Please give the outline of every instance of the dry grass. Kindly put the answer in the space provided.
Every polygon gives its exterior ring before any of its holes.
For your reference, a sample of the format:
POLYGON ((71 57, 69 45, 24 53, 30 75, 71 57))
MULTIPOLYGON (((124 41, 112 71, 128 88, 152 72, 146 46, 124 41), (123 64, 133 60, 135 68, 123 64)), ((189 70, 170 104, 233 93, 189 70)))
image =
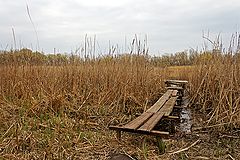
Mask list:
MULTIPOLYGON (((198 121, 197 126, 220 125, 212 128, 224 131, 236 129, 240 126, 239 94, 240 90, 240 63, 232 56, 217 55, 207 63, 199 63, 194 66, 159 68, 153 66, 145 56, 128 56, 121 58, 110 57, 57 66, 9 65, 0 66, 0 147, 0 156, 5 159, 74 159, 107 159, 111 153, 120 152, 129 154, 140 159, 148 158, 153 159, 163 158, 168 159, 186 159, 198 156, 212 159, 230 155, 239 158, 239 152, 233 150, 238 147, 233 141, 228 145, 231 152, 222 152, 221 147, 201 137, 202 142, 188 151, 175 155, 166 154, 159 156, 152 137, 124 134, 122 143, 116 140, 114 132, 108 130, 109 124, 119 124, 127 122, 153 104, 164 91, 164 79, 184 79, 190 81, 189 89, 194 109, 206 115, 202 121, 198 121), (213 149, 208 152, 202 148, 204 155, 198 155, 199 146, 206 147, 206 144, 215 146, 221 150, 219 154, 213 149)), ((177 150, 195 141, 198 137, 183 137, 167 141, 167 150, 172 151, 177 150)))
POLYGON ((2 115, 0 118, 1 132, 1 155, 6 158, 17 157, 23 157, 29 159, 43 159, 44 157, 65 159, 66 157, 73 156, 76 158, 93 159, 98 158, 98 156, 107 157, 112 147, 113 133, 109 132, 107 128, 110 123, 114 124, 126 122, 135 114, 141 112, 158 98, 158 94, 162 92, 163 80, 166 78, 149 65, 147 61, 141 57, 138 57, 130 63, 130 59, 112 60, 103 60, 99 61, 82 63, 77 65, 53 66, 30 66, 26 65, 20 66, 1 66, 0 70, 1 84, 1 94, 0 98, 2 115))
POLYGON ((218 130, 238 129, 240 125, 240 85, 240 62, 238 56, 228 55, 216 55, 209 64, 197 67, 195 72, 191 78, 191 87, 192 103, 195 108, 200 110, 201 112, 205 114, 204 123, 205 126, 212 125, 216 126, 218 130))

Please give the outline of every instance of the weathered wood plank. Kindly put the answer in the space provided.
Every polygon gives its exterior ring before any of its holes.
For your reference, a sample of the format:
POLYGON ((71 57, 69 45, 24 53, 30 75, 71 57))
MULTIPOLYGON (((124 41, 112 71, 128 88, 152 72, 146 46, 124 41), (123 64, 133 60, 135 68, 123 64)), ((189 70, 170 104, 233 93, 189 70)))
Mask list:
POLYGON ((150 108, 145 112, 148 112, 154 113, 158 112, 158 111, 166 102, 170 97, 173 91, 174 90, 169 90, 164 94, 163 95, 163 96, 159 98, 159 100, 150 108))
POLYGON ((171 87, 175 85, 181 87, 185 89, 186 87, 186 83, 187 85, 188 81, 174 80, 167 80, 166 82, 165 80, 165 85, 166 83, 167 87, 171 87))
POLYGON ((155 104, 146 111, 136 118, 125 125, 121 126, 110 126, 109 129, 118 131, 117 132, 117 136, 120 140, 121 135, 121 131, 136 133, 140 134, 153 135, 163 137, 167 137, 169 136, 169 132, 161 131, 154 130, 154 128, 161 119, 176 120, 177 120, 181 119, 177 116, 170 116, 171 112, 172 113, 173 109, 176 105, 177 100, 183 96, 183 92, 185 88, 186 83, 188 83, 188 81, 175 80, 169 80, 164 82, 167 84, 167 92, 164 93, 155 104))
POLYGON ((170 133, 165 131, 151 130, 150 132, 148 131, 138 130, 134 130, 126 128, 123 128, 119 126, 109 126, 109 129, 118 131, 122 131, 134 133, 144 134, 149 135, 161 136, 165 137, 163 136, 168 136, 169 134, 170 133))
POLYGON ((169 116, 170 115, 172 111, 174 106, 175 106, 177 98, 178 97, 171 97, 164 105, 160 110, 159 112, 165 113, 164 114, 164 116, 169 116))
POLYGON ((163 119, 174 120, 180 120, 180 117, 176 116, 163 116, 163 119))
POLYGON ((179 109, 183 109, 184 107, 177 105, 175 105, 174 108, 179 109))
POLYGON ((176 97, 178 93, 178 90, 173 90, 172 95, 174 97, 176 97))
POLYGON ((135 130, 138 128, 148 120, 153 114, 152 112, 144 112, 144 113, 128 123, 128 124, 125 125, 121 128, 126 128, 130 129, 135 130))
POLYGON ((169 87, 165 87, 169 90, 183 90, 183 87, 173 86, 169 87))
POLYGON ((155 127, 155 126, 161 119, 164 115, 164 113, 160 112, 155 113, 146 123, 145 123, 137 130, 150 131, 155 127))
POLYGON ((189 82, 185 80, 166 80, 165 83, 179 84, 187 84, 189 82))

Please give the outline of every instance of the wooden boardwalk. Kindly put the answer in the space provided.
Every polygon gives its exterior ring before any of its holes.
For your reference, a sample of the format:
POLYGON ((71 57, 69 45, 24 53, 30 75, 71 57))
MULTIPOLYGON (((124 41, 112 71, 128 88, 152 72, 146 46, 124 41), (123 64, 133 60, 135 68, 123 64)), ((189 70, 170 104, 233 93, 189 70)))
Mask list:
POLYGON ((167 90, 159 99, 156 103, 143 113, 139 116, 128 123, 122 126, 110 126, 109 129, 118 131, 117 132, 117 137, 120 141, 121 135, 121 131, 128 132, 137 133, 141 134, 154 135, 160 137, 167 137, 170 133, 166 131, 160 131, 154 128, 159 122, 160 124, 162 119, 174 120, 179 119, 179 117, 173 116, 171 115, 173 110, 175 106, 177 106, 181 105, 182 98, 184 94, 184 90, 188 82, 186 81, 172 80, 168 80, 164 82, 167 86, 167 90))

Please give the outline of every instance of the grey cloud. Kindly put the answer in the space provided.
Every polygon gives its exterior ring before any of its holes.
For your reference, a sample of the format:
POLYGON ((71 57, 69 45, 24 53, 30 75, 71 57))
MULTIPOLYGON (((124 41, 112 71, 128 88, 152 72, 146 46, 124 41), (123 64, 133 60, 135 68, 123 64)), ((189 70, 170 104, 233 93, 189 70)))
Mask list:
MULTIPOLYGON (((150 48, 153 53, 162 52, 174 52, 183 50, 192 47, 201 46, 202 40, 202 30, 209 30, 214 33, 213 37, 221 31, 225 41, 229 40, 230 34, 238 30, 240 17, 239 9, 240 3, 236 0, 231 0, 227 1, 221 0, 198 0, 194 1, 184 0, 175 0, 171 1, 159 0, 153 0, 149 1, 143 0, 124 0, 122 1, 108 0, 99 1, 95 0, 82 1, 84 0, 71 0, 67 1, 59 0, 36 0, 27 2, 28 3, 32 18, 37 28, 41 47, 47 52, 51 52, 55 48, 59 48, 59 50, 64 52, 73 49, 82 42, 85 34, 93 35, 96 34, 99 42, 103 49, 107 48, 109 39, 113 44, 118 42, 120 46, 124 44, 124 37, 127 36, 128 40, 136 34, 143 35, 147 34, 149 38, 149 42, 150 48)), ((0 0, 0 44, 12 44, 11 26, 15 28, 18 40, 20 37, 28 47, 31 43, 36 46, 36 37, 32 26, 27 15, 26 7, 26 1, 10 1, 0 0)))

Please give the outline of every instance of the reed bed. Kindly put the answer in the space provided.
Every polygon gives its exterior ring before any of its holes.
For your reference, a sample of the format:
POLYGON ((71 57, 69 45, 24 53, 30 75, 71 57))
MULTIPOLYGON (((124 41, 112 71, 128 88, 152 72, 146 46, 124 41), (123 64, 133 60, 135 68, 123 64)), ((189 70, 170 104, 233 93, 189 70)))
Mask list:
POLYGON ((190 78, 191 84, 191 92, 192 104, 194 108, 202 112, 205 116, 204 121, 204 125, 210 128, 212 127, 222 131, 225 130, 238 129, 240 125, 240 85, 239 87, 240 79, 240 66, 239 55, 227 54, 216 54, 211 59, 208 64, 200 65, 195 68, 195 73, 192 74, 193 77, 190 78))
POLYGON ((127 57, 120 59, 104 59, 88 62, 58 66, 11 65, 0 66, 0 86, 1 94, 0 99, 1 105, 0 109, 2 114, 0 118, 1 131, 1 155, 11 158, 19 154, 23 157, 36 159, 51 155, 53 157, 64 157, 72 155, 77 151, 72 147, 76 144, 80 145, 76 148, 84 148, 85 144, 90 147, 95 145, 95 140, 98 145, 110 137, 106 132, 107 128, 110 123, 122 123, 131 119, 136 113, 140 113, 155 101, 159 97, 159 93, 163 92, 163 88, 165 76, 160 74, 160 72, 150 65, 146 58, 139 56, 131 59, 127 57))
MULTIPOLYGON (((240 96, 240 62, 237 54, 229 54, 205 52, 205 53, 194 53, 196 58, 193 64, 189 65, 189 61, 184 66, 164 67, 153 62, 152 58, 146 54, 128 54, 121 56, 109 56, 75 61, 73 60, 62 63, 38 63, 35 65, 31 63, 23 64, 14 64, 9 60, 5 61, 9 64, 1 64, 0 69, 0 156, 6 159, 15 159, 19 158, 30 159, 64 159, 68 158, 73 159, 107 159, 109 155, 117 150, 123 152, 128 151, 129 154, 134 155, 139 158, 149 157, 152 159, 160 159, 151 139, 144 140, 140 137, 130 136, 126 136, 126 140, 120 144, 115 140, 114 133, 108 130, 109 124, 123 124, 144 111, 154 103, 161 95, 165 91, 164 84, 164 80, 169 79, 180 79, 189 81, 189 86, 188 90, 190 96, 192 109, 204 115, 204 119, 201 124, 194 124, 198 126, 207 126, 217 131, 227 131, 240 128, 240 110, 239 106, 240 96), (145 144, 142 145, 142 141, 152 145, 147 149, 145 144), (139 143, 135 139, 140 139, 139 143), (139 148, 135 146, 144 146, 139 148)), ((175 147, 170 141, 170 149, 175 147)), ((163 155, 162 158, 169 158, 169 155, 163 155)), ((14 57, 11 53, 11 58, 14 57)), ((186 62, 186 55, 184 59, 186 62)))

